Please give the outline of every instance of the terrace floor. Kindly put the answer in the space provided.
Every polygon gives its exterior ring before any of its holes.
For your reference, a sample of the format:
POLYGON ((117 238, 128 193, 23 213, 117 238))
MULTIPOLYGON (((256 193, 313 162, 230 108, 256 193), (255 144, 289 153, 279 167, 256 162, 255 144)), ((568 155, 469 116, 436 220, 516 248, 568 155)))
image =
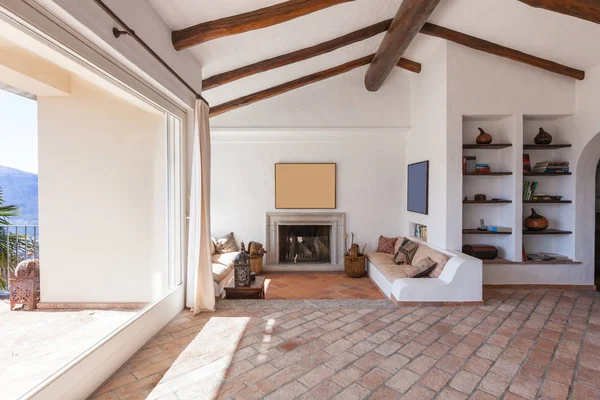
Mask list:
POLYGON ((38 310, 30 312, 9 311, 9 301, 0 298, 0 397, 4 399, 17 399, 49 377, 132 317, 138 312, 134 310, 117 311, 105 310, 62 310, 58 311, 38 310))
POLYGON ((223 309, 194 317, 187 310, 168 325, 95 394, 94 400, 137 399, 294 399, 468 399, 600 399, 600 296, 594 292, 547 290, 503 290, 485 290, 486 305, 481 307, 435 307, 329 308, 325 307, 289 308, 277 301, 257 300, 252 307, 223 309))
POLYGON ((358 278, 350 278, 343 273, 268 273, 263 275, 266 277, 266 299, 320 299, 329 300, 333 299, 344 300, 355 300, 360 299, 371 300, 384 299, 386 298, 372 281, 368 277, 358 278))

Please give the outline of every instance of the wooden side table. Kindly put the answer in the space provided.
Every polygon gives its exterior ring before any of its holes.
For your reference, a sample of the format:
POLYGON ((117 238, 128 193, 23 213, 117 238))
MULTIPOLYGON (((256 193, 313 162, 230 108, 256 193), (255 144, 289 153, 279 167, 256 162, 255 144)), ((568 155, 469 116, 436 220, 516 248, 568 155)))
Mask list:
POLYGON ((236 287, 233 279, 230 285, 224 287, 226 294, 225 299, 264 299, 265 297, 264 287, 265 281, 265 276, 256 276, 255 280, 251 282, 250 287, 236 287))

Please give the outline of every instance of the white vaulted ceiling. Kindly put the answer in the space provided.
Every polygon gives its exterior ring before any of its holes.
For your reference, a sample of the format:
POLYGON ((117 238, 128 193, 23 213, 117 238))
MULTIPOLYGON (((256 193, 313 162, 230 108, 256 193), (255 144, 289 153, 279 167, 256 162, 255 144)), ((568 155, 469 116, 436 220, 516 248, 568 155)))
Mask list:
MULTIPOLYGON (((432 16, 430 22, 573 67, 585 70, 600 63, 600 54, 597 45, 600 34, 600 25, 564 15, 530 7, 515 0, 442 0, 432 16)), ((323 42, 389 18, 393 18, 402 0, 357 0, 328 8, 272 27, 209 41, 186 50, 192 53, 203 66, 203 78, 323 42)), ((215 105, 373 53, 377 50, 383 36, 380 34, 372 38, 311 59, 250 77, 207 91, 203 95, 215 105)), ((282 0, 148 0, 173 31, 197 24, 258 9, 282 2, 282 0)), ((421 63, 441 40, 419 34, 404 56, 421 63)), ((348 90, 343 86, 356 85, 351 91, 364 90, 365 96, 370 96, 364 88, 363 80, 365 67, 336 78, 340 90, 348 90)), ((398 84, 412 73, 397 68, 382 89, 398 84)), ((268 100, 272 103, 292 93, 268 100)), ((321 82, 310 86, 324 85, 331 87, 327 82, 321 82)), ((544 74, 550 73, 540 70, 544 74)))

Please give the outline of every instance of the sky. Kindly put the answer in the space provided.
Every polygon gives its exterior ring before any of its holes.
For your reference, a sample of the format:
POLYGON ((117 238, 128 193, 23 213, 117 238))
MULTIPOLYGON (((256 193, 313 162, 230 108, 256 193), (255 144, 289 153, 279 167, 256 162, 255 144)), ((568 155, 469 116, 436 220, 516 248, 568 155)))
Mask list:
POLYGON ((32 100, 0 89, 0 166, 5 166, 38 174, 37 141, 37 102, 32 100))

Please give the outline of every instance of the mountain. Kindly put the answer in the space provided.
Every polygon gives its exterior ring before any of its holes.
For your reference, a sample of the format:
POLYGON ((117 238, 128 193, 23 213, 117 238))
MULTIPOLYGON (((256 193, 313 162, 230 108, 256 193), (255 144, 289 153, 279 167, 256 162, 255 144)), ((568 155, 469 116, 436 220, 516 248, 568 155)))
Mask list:
POLYGON ((17 224, 38 225, 38 175, 12 168, 0 166, 0 188, 2 189, 5 201, 4 205, 16 205, 20 207, 20 216, 10 218, 9 221, 13 224, 17 224))

